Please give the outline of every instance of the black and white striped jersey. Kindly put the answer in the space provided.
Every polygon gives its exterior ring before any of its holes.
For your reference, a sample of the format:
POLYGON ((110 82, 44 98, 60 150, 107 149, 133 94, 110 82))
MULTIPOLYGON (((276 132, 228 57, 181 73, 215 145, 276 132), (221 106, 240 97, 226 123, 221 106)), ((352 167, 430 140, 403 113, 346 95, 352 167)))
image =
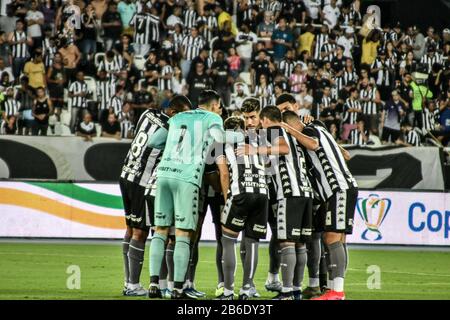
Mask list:
POLYGON ((311 172, 317 181, 316 187, 319 188, 318 193, 326 200, 338 192, 358 187, 356 181, 349 170, 339 147, 337 143, 323 125, 308 125, 303 131, 304 134, 317 139, 319 143, 319 147, 313 151, 308 149, 307 154, 312 167, 311 172))
POLYGON ((335 44, 331 44, 327 42, 323 45, 322 46, 320 50, 321 50, 321 53, 326 53, 327 55, 322 58, 322 61, 330 61, 330 62, 336 57, 336 53, 335 52, 330 54, 330 52, 336 49, 337 47, 337 45, 335 44))
POLYGON ((115 56, 110 62, 106 58, 100 61, 99 66, 98 64, 97 72, 102 71, 106 71, 109 79, 113 79, 117 78, 113 75, 121 71, 122 67, 121 60, 117 57, 119 56, 115 56))
POLYGON ((179 53, 181 49, 182 43, 185 37, 185 35, 181 33, 173 33, 172 35, 173 37, 174 49, 176 53, 179 53))
MULTIPOLYGON (((72 82, 72 83, 69 87, 69 93, 75 94, 84 93, 88 93, 88 88, 86 82, 81 82, 77 80, 77 81, 72 82)), ((87 106, 86 100, 86 96, 76 96, 70 98, 71 107, 82 108, 86 108, 87 106)))
POLYGON ((321 55, 321 50, 323 45, 328 42, 328 34, 323 34, 321 33, 315 36, 315 38, 314 59, 317 60, 322 60, 321 55))
POLYGON ((273 89, 272 84, 270 84, 265 87, 263 87, 259 85, 255 86, 254 97, 259 98, 260 102, 261 109, 270 104, 271 102, 271 98, 273 93, 273 89))
POLYGON ((209 43, 212 39, 214 35, 214 31, 217 30, 218 26, 217 18, 213 15, 209 16, 199 16, 197 20, 197 24, 200 22, 204 22, 206 28, 203 29, 202 37, 209 43))
POLYGON ((282 3, 281 5, 280 1, 271 1, 267 6, 267 11, 270 11, 274 13, 276 12, 280 12, 282 8, 282 3))
POLYGON ((405 142, 413 146, 419 146, 421 145, 421 141, 418 133, 414 130, 410 130, 409 132, 405 133, 405 142))
POLYGON ((187 9, 189 10, 184 11, 184 27, 188 30, 192 27, 196 25, 197 19, 197 13, 196 11, 192 9, 187 9))
POLYGON ((111 79, 108 79, 104 81, 99 80, 96 82, 97 96, 97 101, 99 101, 99 110, 109 109, 109 104, 111 97, 115 95, 115 81, 111 79))
POLYGON ((285 59, 284 59, 280 61, 278 70, 288 79, 290 77, 294 70, 296 63, 293 61, 285 59))
POLYGON ((3 102, 3 108, 7 117, 18 114, 21 106, 20 102, 14 99, 8 99, 3 102))
POLYGON ((121 138, 127 139, 130 134, 132 134, 132 133, 134 129, 133 123, 131 121, 131 116, 129 112, 126 113, 122 111, 120 111, 118 115, 118 121, 120 122, 121 132, 121 138))
POLYGON ((434 130, 436 129, 436 123, 439 123, 439 109, 437 109, 432 112, 427 108, 423 109, 422 117, 423 129, 427 131, 434 130))
POLYGON ((149 13, 140 12, 135 14, 130 21, 130 26, 134 27, 134 44, 150 44, 152 40, 153 24, 157 23, 159 27, 159 17, 157 21, 156 21, 153 15, 147 14, 149 13))
POLYGON ((345 103, 344 106, 344 110, 343 123, 350 124, 356 124, 358 115, 360 113, 356 112, 350 112, 347 110, 352 109, 361 109, 361 105, 359 101, 348 98, 345 103))
POLYGON ((369 98, 370 100, 371 101, 366 101, 362 103, 362 106, 363 114, 368 115, 376 115, 377 113, 377 105, 375 101, 377 90, 375 87, 370 89, 369 88, 362 89, 360 92, 360 98, 363 99, 369 98))
MULTIPOLYGON (((361 132, 357 129, 353 129, 350 133, 349 138, 350 136, 350 143, 354 145, 366 145, 366 141, 363 140, 363 137, 361 132)), ((369 133, 366 129, 365 131, 365 136, 368 137, 369 135, 369 133)))
POLYGON ((159 16, 158 16, 151 14, 150 15, 150 38, 152 42, 160 42, 160 20, 159 16))
POLYGON ((272 181, 275 187, 277 195, 277 200, 292 197, 300 197, 313 198, 313 192, 307 173, 305 155, 304 151, 298 142, 281 127, 270 127, 263 131, 263 136, 266 136, 268 146, 275 145, 277 140, 283 137, 289 147, 290 151, 287 155, 273 155, 269 156, 271 166, 267 172, 272 175, 272 181))
POLYGON ((343 74, 342 76, 343 80, 343 84, 344 86, 351 82, 357 83, 357 82, 359 78, 356 72, 354 71, 349 71, 346 69, 343 74))
POLYGON ((111 108, 116 116, 118 117, 120 112, 122 112, 123 102, 121 98, 116 95, 112 96, 109 102, 109 108, 111 108))
POLYGON ((13 44, 11 45, 12 55, 13 58, 26 58, 29 56, 28 45, 26 41, 28 37, 26 32, 22 31, 23 32, 14 31, 13 34, 12 40, 15 42, 22 41, 20 40, 25 40, 25 42, 21 43, 13 44))
POLYGON ((389 86, 391 83, 390 75, 390 71, 388 70, 393 70, 395 67, 390 59, 387 59, 383 61, 381 59, 377 58, 373 63, 371 66, 371 69, 376 69, 380 68, 382 69, 377 72, 376 79, 376 84, 379 86, 389 86))
POLYGON ((184 47, 184 58, 187 60, 192 60, 199 55, 201 49, 205 46, 205 42, 202 36, 198 36, 194 38, 192 35, 189 35, 184 38, 182 42, 182 46, 184 47))
MULTIPOLYGON (((159 78, 158 81, 158 89, 161 91, 167 90, 171 90, 172 88, 172 80, 171 78, 167 79, 159 78)), ((171 65, 168 64, 164 66, 161 71, 161 76, 165 76, 169 74, 173 74, 173 69, 171 65)))
MULTIPOLYGON (((244 142, 236 144, 216 145, 215 149, 216 153, 216 158, 225 157, 227 161, 230 178, 230 186, 228 192, 229 195, 234 196, 245 193, 260 194, 264 194, 268 195, 268 189, 267 178, 264 165, 261 157, 257 155, 236 156, 236 149, 239 147, 244 146, 244 142)), ((245 143, 249 144, 256 148, 260 145, 259 137, 255 134, 250 137, 247 135, 245 143)))
POLYGON ((141 186, 146 187, 154 169, 158 164, 162 155, 161 150, 157 149, 149 148, 147 144, 152 135, 159 129, 164 127, 167 128, 168 116, 158 110, 148 109, 141 115, 135 131, 135 136, 131 144, 131 146, 123 165, 121 174, 121 178, 140 185, 141 186))
POLYGON ((432 66, 436 63, 442 64, 440 63, 442 63, 440 55, 438 53, 434 53, 431 57, 427 54, 426 54, 421 58, 420 63, 425 64, 426 64, 428 68, 427 70, 429 74, 432 70, 432 66))
POLYGON ((50 44, 50 40, 49 38, 45 38, 43 41, 43 52, 44 60, 44 64, 48 69, 53 63, 54 55, 55 55, 57 51, 57 47, 50 44))

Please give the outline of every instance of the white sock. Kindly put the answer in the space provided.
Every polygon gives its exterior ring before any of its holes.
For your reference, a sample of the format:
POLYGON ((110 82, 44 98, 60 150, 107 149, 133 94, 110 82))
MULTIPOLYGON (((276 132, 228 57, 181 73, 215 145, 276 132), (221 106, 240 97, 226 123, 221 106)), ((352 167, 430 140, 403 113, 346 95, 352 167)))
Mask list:
POLYGON ((224 288, 224 294, 225 296, 234 295, 234 292, 235 291, 231 290, 224 288))
POLYGON ((273 274, 269 272, 268 274, 268 278, 267 278, 269 282, 277 282, 281 281, 279 279, 279 275, 278 273, 274 274, 273 274))
POLYGON ((309 287, 319 287, 320 283, 319 278, 309 278, 309 287))
POLYGON ((283 293, 287 293, 292 292, 292 288, 290 287, 284 287, 283 285, 281 293, 282 292, 283 293))
POLYGON ((334 287, 333 280, 327 279, 327 288, 333 290, 334 287))
POLYGON ((301 291, 302 287, 300 286, 301 287, 293 286, 293 291, 301 291))
POLYGON ((224 282, 220 282, 217 287, 217 288, 221 288, 224 287, 224 282))
POLYGON ((167 288, 168 284, 167 279, 163 279, 165 280, 159 280, 159 286, 161 290, 163 290, 167 288))
POLYGON ((192 286, 192 284, 190 280, 186 280, 185 284, 184 284, 186 288, 191 288, 192 286))
POLYGON ((333 279, 333 290, 337 292, 343 292, 344 290, 344 278, 341 277, 337 277, 333 279))
POLYGON ((173 290, 174 288, 174 282, 172 281, 168 281, 168 289, 173 290))
POLYGON ((140 284, 139 283, 135 284, 132 284, 130 283, 129 282, 128 287, 130 290, 134 290, 140 287, 140 284))

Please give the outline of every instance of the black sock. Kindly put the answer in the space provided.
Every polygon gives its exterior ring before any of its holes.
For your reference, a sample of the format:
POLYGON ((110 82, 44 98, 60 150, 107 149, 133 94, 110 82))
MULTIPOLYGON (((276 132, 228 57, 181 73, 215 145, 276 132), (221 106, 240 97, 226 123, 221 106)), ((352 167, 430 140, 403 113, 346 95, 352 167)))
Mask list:
POLYGON ((253 286, 253 279, 256 272, 258 261, 258 248, 259 244, 258 240, 249 237, 245 237, 242 242, 246 243, 245 244, 245 255, 243 263, 243 270, 244 268, 243 277, 243 286, 253 286))
POLYGON ((219 224, 215 224, 216 244, 216 265, 218 277, 218 283, 222 283, 224 280, 221 259, 222 261, 222 256, 223 252, 221 238, 222 234, 221 229, 221 225, 219 224))
POLYGON ((140 242, 134 239, 131 239, 129 247, 129 262, 130 274, 129 279, 131 284, 135 284, 139 283, 140 276, 142 268, 144 258, 145 250, 145 242, 140 242))
POLYGON ((186 279, 192 283, 194 282, 195 278, 196 269, 198 261, 198 242, 191 244, 191 252, 188 269, 186 277, 186 279))
POLYGON ((321 238, 321 252, 319 270, 319 276, 320 288, 322 288, 327 287, 328 273, 328 268, 329 262, 328 255, 329 257, 328 251, 326 247, 323 243, 323 241, 321 238))
POLYGON ((123 256, 124 264, 124 278, 126 283, 129 283, 129 260, 128 256, 129 248, 130 237, 127 237, 125 236, 122 243, 123 256))

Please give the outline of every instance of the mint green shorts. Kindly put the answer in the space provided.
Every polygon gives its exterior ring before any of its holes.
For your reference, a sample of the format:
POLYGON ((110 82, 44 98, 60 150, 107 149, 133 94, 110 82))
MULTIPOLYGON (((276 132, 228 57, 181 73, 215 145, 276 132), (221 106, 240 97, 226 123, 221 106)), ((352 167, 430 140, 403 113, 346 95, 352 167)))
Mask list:
POLYGON ((175 228, 187 230, 196 230, 198 221, 199 213, 200 190, 198 186, 190 183, 175 179, 161 177, 157 179, 157 184, 155 202, 155 226, 167 227, 175 225, 175 228))

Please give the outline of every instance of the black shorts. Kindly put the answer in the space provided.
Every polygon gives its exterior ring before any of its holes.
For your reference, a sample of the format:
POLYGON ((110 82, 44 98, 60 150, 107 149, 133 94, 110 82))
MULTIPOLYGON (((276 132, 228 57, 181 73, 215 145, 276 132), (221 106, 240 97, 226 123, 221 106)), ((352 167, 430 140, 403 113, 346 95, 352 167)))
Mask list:
POLYGON ((146 204, 145 197, 145 188, 135 183, 126 180, 121 178, 119 182, 121 192, 124 206, 126 222, 127 226, 134 228, 140 229, 148 232, 150 227, 149 215, 146 204))
POLYGON ((383 130, 381 139, 382 141, 395 142, 400 136, 400 130, 391 129, 391 128, 384 127, 383 130))
POLYGON ((324 231, 325 221, 326 214, 328 206, 328 202, 320 202, 322 203, 317 203, 313 205, 312 218, 312 226, 313 232, 322 232, 324 231))
POLYGON ((244 193, 239 195, 228 198, 221 216, 221 222, 223 226, 235 232, 239 232, 244 231, 247 237, 258 239, 262 239, 266 238, 267 228, 268 199, 267 195, 261 194, 244 193))
POLYGON ((352 188, 344 191, 340 191, 333 195, 328 201, 328 209, 325 214, 324 220, 324 232, 334 232, 339 233, 352 234, 353 229, 355 208, 356 206, 358 194, 358 188, 352 188))
POLYGON ((153 226, 155 226, 154 220, 155 214, 154 216, 155 200, 155 196, 149 194, 145 197, 147 206, 148 214, 148 223, 150 227, 153 226))
POLYGON ((277 240, 286 240, 296 242, 306 242, 310 240, 312 232, 312 198, 296 197, 291 197, 278 200, 278 206, 276 215, 277 221, 277 240))

